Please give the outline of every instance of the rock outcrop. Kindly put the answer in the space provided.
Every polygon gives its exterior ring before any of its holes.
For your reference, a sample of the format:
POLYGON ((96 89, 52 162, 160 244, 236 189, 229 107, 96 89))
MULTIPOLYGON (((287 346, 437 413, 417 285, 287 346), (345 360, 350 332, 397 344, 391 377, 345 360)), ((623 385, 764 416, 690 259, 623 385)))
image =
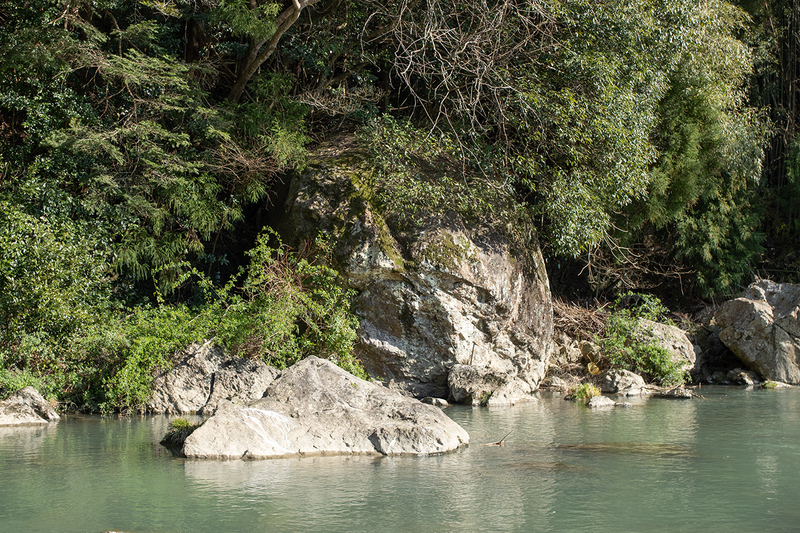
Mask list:
POLYGON ((725 302, 715 314, 714 320, 721 329, 719 338, 743 363, 766 379, 800 385, 800 285, 780 284, 766 280, 762 280, 751 285, 739 298, 725 302))
POLYGON ((499 372, 490 368, 458 364, 453 366, 448 377, 448 383, 450 391, 450 398, 451 402, 487 406, 511 405, 523 401, 536 401, 531 384, 521 379, 517 378, 513 372, 499 372))
POLYGON ((374 192, 370 187, 372 171, 364 155, 353 149, 343 152, 330 146, 322 148, 306 172, 292 177, 281 231, 287 243, 297 245, 315 238, 321 231, 332 238, 334 265, 359 292, 355 304, 361 320, 355 354, 372 377, 415 397, 448 397, 448 378, 451 368, 457 364, 482 366, 520 380, 535 390, 543 378, 552 349, 552 303, 543 259, 538 249, 530 256, 514 256, 506 239, 492 228, 469 226, 453 214, 440 218, 426 218, 413 228, 396 229, 392 214, 383 214, 373 207, 374 192))
POLYGON ((179 363, 168 372, 156 377, 153 382, 153 392, 148 403, 149 412, 170 414, 193 413, 212 414, 223 400, 244 405, 262 397, 265 390, 279 372, 258 360, 231 358, 226 355, 223 348, 208 342, 201 344, 193 344, 186 349, 179 363))
POLYGON ((182 453, 188 457, 229 459, 236 458, 256 459, 319 454, 379 454, 386 455, 409 454, 421 455, 451 451, 469 442, 469 435, 438 408, 408 397, 375 383, 359 379, 326 360, 310 357, 290 367, 271 383, 262 399, 246 407, 229 406, 220 410, 186 439, 182 453))
POLYGON ((639 341, 645 342, 653 340, 660 346, 672 354, 672 358, 681 365, 681 370, 688 372, 692 371, 695 365, 697 357, 697 351, 685 332, 678 327, 665 324, 644 319, 641 319, 637 325, 636 335, 639 341))
POLYGON ((0 426, 39 425, 56 421, 60 418, 53 408, 40 394, 35 388, 28 386, 12 394, 5 400, 0 403, 0 426))

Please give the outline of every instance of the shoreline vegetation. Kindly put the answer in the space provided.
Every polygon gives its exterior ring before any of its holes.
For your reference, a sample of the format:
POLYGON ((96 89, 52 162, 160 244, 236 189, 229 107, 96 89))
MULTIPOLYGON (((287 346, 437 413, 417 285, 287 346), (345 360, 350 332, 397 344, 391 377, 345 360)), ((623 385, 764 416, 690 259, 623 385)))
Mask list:
MULTIPOLYGON (((171 369, 188 345, 211 339, 234 356, 254 358, 281 370, 312 354, 329 360, 359 377, 389 378, 389 363, 357 359, 368 340, 353 301, 370 290, 344 256, 365 243, 350 237, 375 232, 367 259, 394 265, 387 276, 420 286, 433 280, 481 306, 487 295, 454 274, 475 267, 475 250, 503 250, 509 266, 537 278, 552 303, 556 348, 551 369, 524 368, 502 378, 517 392, 554 376, 573 386, 613 367, 641 374, 648 383, 671 386, 688 380, 686 365, 640 334, 643 321, 672 324, 690 333, 708 361, 696 381, 733 371, 738 365, 708 328, 713 308, 739 294, 754 278, 800 283, 800 142, 796 136, 798 88, 792 77, 800 61, 798 0, 760 2, 712 0, 535 0, 461 1, 227 0, 154 2, 139 0, 5 0, 0 6, 0 398, 31 385, 62 410, 122 414, 144 411, 153 378, 171 369), (324 170, 340 155, 350 181, 307 198, 310 207, 340 206, 327 214, 333 233, 318 220, 311 237, 292 234, 288 196, 299 174, 324 170), (438 227, 463 231, 433 244, 411 239, 438 227)), ((421 301, 411 294, 396 310, 398 338, 440 318, 451 366, 485 337, 487 349, 504 354, 504 336, 484 315, 460 329, 446 321, 446 307, 415 316, 421 301)), ((524 346, 551 346, 549 335, 520 329, 524 346)), ((549 332, 549 315, 535 325, 549 332)))

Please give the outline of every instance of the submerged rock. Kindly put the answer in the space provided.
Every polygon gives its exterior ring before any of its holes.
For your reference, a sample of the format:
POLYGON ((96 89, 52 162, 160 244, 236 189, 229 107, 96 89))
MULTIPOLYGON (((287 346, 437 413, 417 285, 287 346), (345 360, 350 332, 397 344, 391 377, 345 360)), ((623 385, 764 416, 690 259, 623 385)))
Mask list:
POLYGON ((521 401, 536 401, 530 384, 516 377, 515 372, 500 372, 490 368, 458 364, 453 366, 448 377, 448 383, 450 390, 450 398, 452 402, 470 404, 474 406, 481 405, 495 406, 500 405, 513 405, 521 401))
POLYGON ((724 303, 714 316, 715 323, 721 328, 719 338, 742 362, 768 380, 781 381, 792 384, 800 384, 800 285, 775 283, 767 279, 752 284, 739 298, 724 303))
POLYGON ((241 404, 246 404, 262 397, 264 392, 279 371, 258 360, 228 357, 223 348, 208 342, 201 344, 193 344, 186 349, 179 363, 168 372, 156 377, 153 382, 153 391, 148 402, 148 411, 156 413, 179 414, 201 412, 206 415, 212 414, 223 400, 241 404))
POLYGON ((683 388, 675 388, 667 390, 658 392, 654 394, 654 398, 669 399, 692 399, 693 395, 691 391, 683 388))
POLYGON ((560 445, 558 448, 563 450, 579 452, 618 454, 630 454, 660 456, 684 456, 693 457, 697 454, 691 447, 680 445, 661 443, 629 442, 604 442, 600 443, 584 443, 560 445))
POLYGON ((782 382, 772 381, 766 381, 760 384, 760 388, 767 389, 791 388, 792 386, 788 384, 782 382))
POLYGON ((418 223, 398 228, 396 213, 383 213, 374 207, 373 170, 357 148, 344 151, 335 146, 322 147, 307 170, 291 179, 282 231, 287 242, 298 246, 323 232, 331 237, 333 264, 359 292, 355 302, 356 312, 361 319, 355 353, 371 376, 404 393, 419 397, 447 397, 449 369, 458 364, 482 366, 519 380, 535 391, 543 377, 552 351, 552 302, 543 258, 537 247, 530 255, 514 254, 507 239, 489 226, 469 225, 452 213, 444 217, 419 217, 418 223))
POLYGON ((186 439, 182 453, 188 457, 229 459, 236 458, 256 459, 319 454, 379 454, 386 455, 409 454, 421 455, 451 451, 469 442, 469 435, 438 408, 402 395, 378 384, 359 379, 328 361, 315 357, 310 357, 293 365, 270 384, 264 398, 246 407, 230 407, 222 409, 186 439))
POLYGON ((5 400, 0 403, 0 426, 37 425, 56 421, 60 418, 50 403, 45 400, 35 388, 28 386, 12 394, 5 400))

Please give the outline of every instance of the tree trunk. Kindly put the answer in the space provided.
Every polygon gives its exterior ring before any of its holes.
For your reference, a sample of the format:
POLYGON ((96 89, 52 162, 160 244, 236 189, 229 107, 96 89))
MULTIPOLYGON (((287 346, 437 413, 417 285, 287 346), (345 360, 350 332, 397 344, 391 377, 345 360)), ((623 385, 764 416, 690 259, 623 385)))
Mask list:
POLYGON ((249 48, 245 62, 227 98, 231 102, 237 102, 241 97, 248 82, 259 68, 274 52, 282 36, 298 19, 302 10, 318 2, 320 0, 293 0, 293 4, 285 9, 276 19, 276 31, 269 39, 259 42, 252 41, 249 48))

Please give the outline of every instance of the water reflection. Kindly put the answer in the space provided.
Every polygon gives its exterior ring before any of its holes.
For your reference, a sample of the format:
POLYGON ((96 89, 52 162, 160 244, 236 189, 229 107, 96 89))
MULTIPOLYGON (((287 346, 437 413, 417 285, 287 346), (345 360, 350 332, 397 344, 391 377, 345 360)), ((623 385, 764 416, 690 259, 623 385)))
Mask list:
POLYGON ((446 412, 470 432, 472 445, 449 455, 421 457, 314 457, 260 461, 204 461, 177 459, 157 444, 168 428, 169 417, 121 418, 71 417, 51 427, 0 429, 0 529, 11 531, 101 531, 109 529, 146 532, 357 531, 610 531, 683 530, 726 531, 746 529, 790 531, 800 522, 800 489, 795 478, 800 468, 800 390, 774 391, 779 394, 703 389, 706 399, 684 402, 634 398, 630 408, 597 412, 556 397, 543 397, 541 402, 509 408, 449 408, 446 412), (503 446, 486 446, 510 432, 503 446))

